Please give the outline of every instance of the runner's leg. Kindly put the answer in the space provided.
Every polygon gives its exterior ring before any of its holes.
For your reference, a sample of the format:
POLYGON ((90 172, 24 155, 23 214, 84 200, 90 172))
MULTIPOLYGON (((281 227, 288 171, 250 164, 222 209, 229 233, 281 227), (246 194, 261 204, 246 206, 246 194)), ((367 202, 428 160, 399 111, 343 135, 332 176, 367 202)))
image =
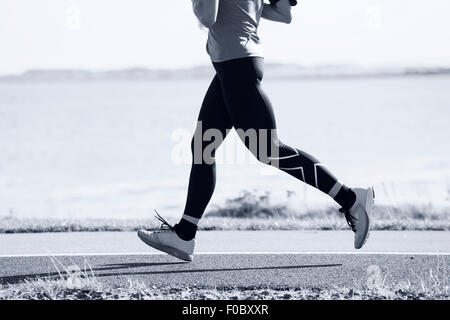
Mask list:
POLYGON ((278 138, 274 113, 270 101, 261 88, 261 81, 263 77, 263 58, 248 58, 236 59, 214 64, 216 70, 220 80, 227 110, 233 125, 249 150, 261 161, 274 166, 296 178, 322 191, 331 197, 345 209, 351 208, 356 198, 354 192, 343 184, 315 158, 308 153, 282 143, 278 138), (251 135, 256 135, 257 141, 252 141, 251 135))
POLYGON ((192 153, 192 163, 186 203, 183 215, 180 221, 175 227, 176 232, 182 239, 187 240, 194 238, 197 229, 197 225, 204 212, 206 207, 209 202, 214 191, 216 180, 216 175, 215 152, 225 138, 228 132, 231 128, 232 124, 225 106, 220 83, 218 76, 216 75, 210 85, 202 104, 198 119, 196 130, 192 139, 191 145, 192 153))

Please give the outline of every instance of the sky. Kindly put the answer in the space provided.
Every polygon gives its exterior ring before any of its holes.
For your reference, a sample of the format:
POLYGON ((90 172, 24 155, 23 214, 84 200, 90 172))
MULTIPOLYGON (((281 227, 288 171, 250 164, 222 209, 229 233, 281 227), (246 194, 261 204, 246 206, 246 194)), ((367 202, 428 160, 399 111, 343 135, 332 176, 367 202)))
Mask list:
MULTIPOLYGON (((0 0, 0 74, 19 73, 29 69, 46 69, 77 68, 99 70, 137 67, 160 68, 183 68, 210 63, 205 50, 206 32, 201 30, 192 12, 191 0, 0 0)), ((300 0, 298 5, 293 8, 293 22, 289 25, 262 20, 259 31, 264 47, 266 61, 274 63, 294 63, 303 65, 346 64, 365 66, 450 66, 450 0, 300 0)))

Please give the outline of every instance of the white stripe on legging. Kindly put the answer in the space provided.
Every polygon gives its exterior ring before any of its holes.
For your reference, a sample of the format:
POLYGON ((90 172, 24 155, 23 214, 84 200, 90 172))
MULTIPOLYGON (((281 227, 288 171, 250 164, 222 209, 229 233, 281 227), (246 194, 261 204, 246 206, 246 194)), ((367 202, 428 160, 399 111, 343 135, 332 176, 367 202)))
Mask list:
POLYGON ((292 170, 297 170, 297 169, 301 170, 302 175, 303 179, 301 179, 305 182, 306 182, 303 168, 301 165, 300 167, 296 167, 290 168, 279 167, 279 169, 291 171, 292 170))
POLYGON ((315 163, 314 166, 315 181, 315 185, 317 189, 319 189, 318 184, 317 170, 317 166, 324 166, 320 163, 315 163))
POLYGON ((281 157, 267 157, 271 160, 280 160, 292 158, 300 155, 297 151, 296 149, 295 152, 296 152, 295 154, 281 157))

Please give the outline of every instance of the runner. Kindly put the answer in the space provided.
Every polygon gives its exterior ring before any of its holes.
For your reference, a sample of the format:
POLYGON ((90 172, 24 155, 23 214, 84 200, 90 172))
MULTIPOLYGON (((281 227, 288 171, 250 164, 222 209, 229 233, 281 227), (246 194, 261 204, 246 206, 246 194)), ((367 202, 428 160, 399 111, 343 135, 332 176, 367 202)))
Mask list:
POLYGON ((342 183, 314 157, 303 151, 285 144, 278 138, 274 114, 271 102, 263 91, 261 85, 264 61, 260 40, 257 31, 260 18, 285 23, 291 23, 291 7, 297 4, 295 0, 272 0, 270 4, 263 3, 263 0, 193 0, 193 10, 200 22, 208 29, 207 51, 216 72, 203 101, 198 118, 197 127, 191 144, 193 159, 185 208, 179 223, 174 226, 169 225, 160 215, 156 216, 162 223, 160 231, 153 232, 141 230, 137 234, 146 244, 186 261, 192 261, 195 247, 195 238, 197 226, 214 191, 215 185, 215 152, 231 128, 235 129, 246 146, 259 161, 276 167, 294 177, 318 189, 332 198, 339 204, 349 225, 355 234, 354 243, 355 248, 360 249, 367 240, 370 227, 370 217, 375 197, 373 188, 350 188, 342 183))

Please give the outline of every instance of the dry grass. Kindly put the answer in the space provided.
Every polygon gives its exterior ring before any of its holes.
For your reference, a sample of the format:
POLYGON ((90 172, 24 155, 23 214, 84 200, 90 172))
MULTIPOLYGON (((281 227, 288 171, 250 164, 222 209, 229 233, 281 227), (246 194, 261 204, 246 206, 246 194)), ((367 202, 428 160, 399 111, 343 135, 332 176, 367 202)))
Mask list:
MULTIPOLYGON (((199 226, 200 230, 347 230, 348 228, 344 217, 334 209, 325 210, 287 216, 255 217, 233 217, 214 215, 206 215, 202 220, 199 226)), ((29 233, 52 232, 74 232, 87 231, 91 232, 102 231, 135 231, 141 229, 155 230, 159 228, 159 222, 155 219, 44 219, 32 218, 26 219, 7 216, 0 218, 0 233, 29 233)), ((414 210, 403 210, 388 208, 376 208, 372 218, 372 230, 419 230, 450 231, 450 214, 437 215, 421 213, 417 215, 414 210)))
POLYGON ((133 282, 130 278, 125 286, 114 286, 101 282, 94 274, 86 260, 83 267, 76 270, 69 270, 53 257, 52 261, 59 275, 58 279, 42 278, 26 281, 17 284, 0 286, 0 300, 109 300, 174 299, 181 300, 188 299, 203 300, 208 299, 219 300, 223 299, 242 300, 291 300, 372 300, 376 299, 391 300, 450 300, 450 285, 445 260, 438 257, 437 265, 420 275, 416 275, 416 279, 410 279, 399 282, 386 276, 375 286, 361 285, 355 282, 353 287, 282 288, 222 287, 199 287, 173 286, 157 287, 138 282, 133 282))
MULTIPOLYGON (((243 191, 237 197, 227 200, 223 205, 214 207, 206 213, 199 226, 200 230, 336 230, 349 229, 342 213, 338 212, 337 208, 330 208, 323 210, 312 210, 305 212, 296 211, 283 204, 272 204, 269 193, 260 194, 253 192, 243 191)), ((135 231, 143 228, 150 230, 159 229, 159 221, 153 218, 147 219, 58 219, 18 218, 10 215, 0 217, 0 233, 22 233, 96 231, 135 231)), ((436 209, 429 205, 427 206, 405 206, 401 207, 385 206, 376 206, 372 216, 372 230, 427 230, 450 231, 450 212, 436 209)))
MULTIPOLYGON (((89 232, 108 231, 136 231, 140 229, 155 230, 159 228, 159 223, 153 219, 135 219, 131 220, 99 219, 25 219, 0 217, 0 233, 31 233, 54 232, 78 232, 85 231, 89 232)), ((201 222, 199 229, 202 230, 348 230, 344 217, 322 214, 317 217, 304 218, 300 217, 288 218, 231 218, 205 217, 201 222)), ((447 216, 439 219, 428 218, 418 219, 412 217, 386 218, 380 218, 374 217, 372 226, 372 230, 412 230, 435 231, 450 231, 450 220, 447 216)))
POLYGON ((286 288, 282 289, 260 288, 209 288, 187 287, 161 287, 149 286, 142 283, 135 283, 130 280, 127 285, 122 287, 103 284, 94 277, 88 277, 79 279, 77 286, 69 286, 66 279, 53 280, 39 279, 18 284, 0 287, 0 300, 8 299, 21 300, 113 300, 124 299, 128 300, 155 299, 174 299, 179 300, 189 299, 202 300, 207 299, 220 300, 224 299, 241 300, 281 300, 372 300, 377 299, 400 300, 416 300, 433 299, 450 300, 449 284, 435 283, 423 280, 424 288, 413 286, 408 282, 387 285, 374 289, 370 289, 365 286, 357 288, 286 288))

